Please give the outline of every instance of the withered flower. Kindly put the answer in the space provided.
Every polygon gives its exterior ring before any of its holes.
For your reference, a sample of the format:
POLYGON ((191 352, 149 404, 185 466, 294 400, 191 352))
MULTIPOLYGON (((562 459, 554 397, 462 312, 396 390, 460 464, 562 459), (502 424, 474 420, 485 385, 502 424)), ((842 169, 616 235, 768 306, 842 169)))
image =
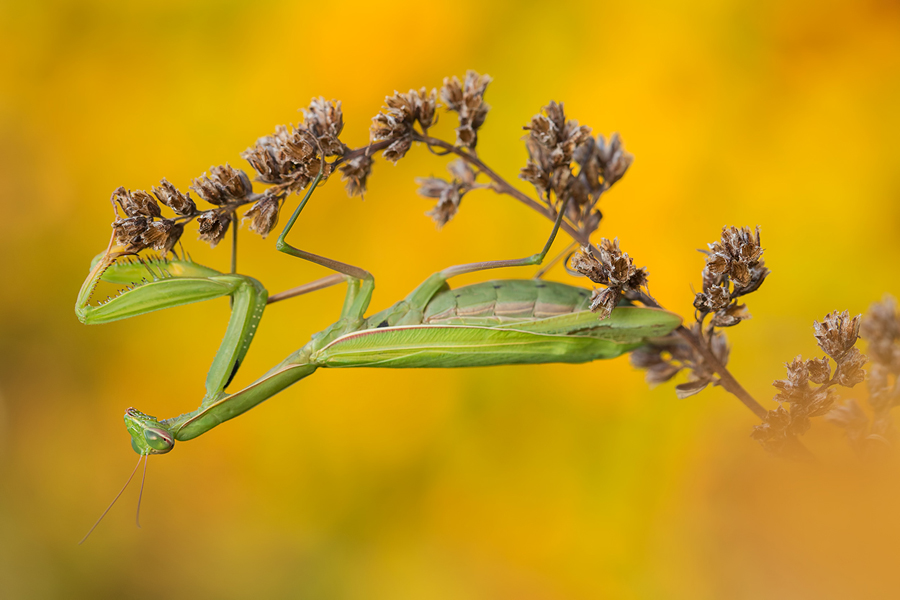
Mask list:
POLYGON ((834 311, 825 316, 821 323, 817 321, 814 322, 815 336, 820 347, 832 358, 839 363, 842 356, 855 345, 859 333, 861 318, 860 314, 850 320, 848 311, 839 312, 834 311))
POLYGON ((184 228, 183 224, 177 223, 173 220, 169 219, 163 219, 163 220, 152 222, 142 235, 141 240, 144 246, 162 251, 164 256, 173 249, 183 233, 184 228))
MULTIPOLYGON (((526 167, 521 170, 520 177, 533 184, 542 196, 552 191, 560 201, 569 196, 569 188, 573 180, 571 166, 578 146, 590 138, 590 128, 586 126, 579 126, 577 121, 566 119, 563 104, 552 101, 523 128, 530 132, 525 139, 529 157, 526 167)), ((587 201, 590 194, 590 186, 585 182, 581 182, 576 195, 579 200, 587 201)), ((578 210, 582 207, 571 206, 571 210, 578 210)))
POLYGON ((784 453, 789 444, 789 438, 793 438, 793 433, 791 430, 791 414, 783 407, 779 407, 775 409, 768 411, 762 424, 754 427, 751 437, 759 442, 765 448, 774 454, 779 455, 784 453))
POLYGON ((885 436, 893 437, 893 430, 890 412, 900 401, 900 386, 897 382, 900 375, 900 321, 898 317, 896 300, 889 295, 885 295, 882 301, 873 303, 861 321, 860 334, 867 343, 867 350, 872 359, 872 363, 868 376, 869 403, 875 411, 873 429, 885 436))
POLYGON ((341 164, 339 168, 341 172, 342 181, 346 182, 346 188, 349 195, 353 196, 357 195, 364 196, 367 184, 367 179, 371 172, 373 160, 371 156, 361 154, 350 159, 341 164))
POLYGON ((733 326, 750 317, 746 305, 738 303, 737 299, 758 289, 769 273, 761 257, 763 250, 760 244, 759 226, 753 234, 749 228, 723 227, 721 239, 709 245, 710 251, 706 253, 706 259, 703 271, 703 291, 697 294, 694 301, 694 306, 703 316, 713 312, 711 323, 714 327, 728 327, 733 326))
POLYGON ((213 205, 220 206, 225 204, 232 200, 242 199, 253 192, 252 185, 248 177, 242 170, 236 169, 227 165, 211 167, 211 177, 207 177, 205 173, 200 178, 194 179, 191 188, 203 199, 213 205))
POLYGON ((172 184, 163 178, 158 186, 153 187, 152 191, 160 201, 171 209, 179 216, 188 216, 196 213, 196 206, 189 194, 183 194, 172 184))
POLYGON ((277 223, 279 215, 280 205, 277 197, 268 196, 257 202, 244 214, 244 220, 251 219, 249 229, 258 233, 265 239, 277 223))
POLYGON ((897 305, 895 299, 889 295, 885 295, 882 301, 873 303, 862 319, 860 326, 859 334, 867 343, 867 352, 877 364, 882 365, 894 374, 900 373, 900 328, 900 318, 898 318, 897 305))
POLYGON ((458 114, 460 125, 456 128, 457 138, 456 144, 472 149, 477 145, 477 131, 483 124, 490 107, 484 101, 484 94, 488 85, 493 79, 487 75, 480 75, 472 70, 468 70, 462 84, 457 77, 445 78, 440 94, 448 109, 458 114))
MULTIPOLYGON (((302 125, 292 129, 284 126, 277 126, 275 133, 258 139, 255 146, 244 151, 240 156, 248 161, 258 174, 256 179, 260 182, 284 186, 288 192, 300 192, 318 175, 323 166, 323 158, 319 156, 318 149, 319 140, 302 125)), ((323 175, 326 179, 331 173, 332 169, 331 163, 325 162, 323 175)))
POLYGON ((602 135, 593 140, 588 131, 583 140, 575 149, 572 159, 579 167, 578 175, 570 185, 572 197, 580 207, 595 205, 601 194, 623 177, 633 161, 634 156, 625 151, 620 136, 614 132, 608 143, 602 135))
POLYGON ((806 361, 807 370, 810 381, 816 384, 822 384, 830 380, 831 378, 830 364, 827 357, 824 357, 820 359, 810 359, 806 361))
POLYGON ((467 163, 460 158, 448 164, 448 171, 454 176, 450 182, 436 177, 419 178, 415 180, 420 186, 418 193, 427 198, 435 198, 439 201, 434 208, 425 214, 432 217, 439 229, 455 216, 463 196, 475 187, 475 174, 467 163))
POLYGON ((317 138, 326 156, 343 156, 345 148, 339 137, 344 125, 340 101, 327 101, 322 97, 313 99, 307 109, 302 109, 304 117, 304 125, 309 132, 317 138))
POLYGON ((142 234, 145 232, 152 222, 150 218, 140 216, 116 220, 112 225, 114 229, 117 244, 124 246, 130 251, 137 251, 144 247, 141 241, 142 234))
POLYGON ((197 219, 199 238, 200 239, 209 243, 211 247, 215 247, 224 237, 232 220, 231 213, 223 210, 215 210, 202 213, 197 219))
POLYGON ((618 302, 620 296, 623 291, 638 291, 647 284, 648 272, 645 267, 635 267, 632 258, 620 250, 617 237, 613 241, 603 238, 597 248, 598 253, 593 253, 589 247, 584 247, 571 258, 571 267, 596 283, 607 286, 605 290, 594 290, 590 310, 600 313, 600 319, 607 318, 618 302))
POLYGON ((371 142, 393 141, 383 153, 385 158, 395 163, 402 158, 411 147, 414 123, 419 122, 424 131, 435 122, 436 91, 426 92, 426 88, 422 88, 418 91, 412 90, 405 94, 396 92, 391 96, 386 97, 384 111, 373 117, 370 132, 371 142))
POLYGON ((721 240, 710 244, 703 275, 704 291, 715 285, 719 285, 730 280, 735 288, 731 299, 748 294, 758 289, 762 284, 769 272, 760 258, 763 252, 760 240, 760 230, 758 225, 754 233, 747 227, 738 228, 733 227, 723 227, 721 240))
POLYGON ((840 385, 846 387, 851 388, 865 380, 866 372, 863 367, 868 361, 868 357, 860 352, 857 348, 853 347, 842 356, 838 363, 835 373, 835 378, 840 385))
POLYGON ((161 211, 155 199, 148 193, 142 190, 137 190, 133 192, 128 191, 123 187, 119 187, 113 193, 112 199, 120 206, 127 217, 136 217, 141 216, 150 218, 161 217, 161 211))
MULTIPOLYGON (((803 360, 800 355, 786 365, 787 379, 773 381, 773 386, 779 390, 773 400, 790 407, 788 411, 783 407, 769 413, 763 424, 755 428, 753 436, 770 450, 777 452, 785 450, 787 441, 806 432, 811 426, 810 418, 826 415, 829 421, 847 428, 852 443, 860 438, 860 411, 858 405, 846 403, 841 406, 833 407, 836 400, 834 385, 852 387, 865 380, 865 372, 862 368, 868 359, 854 345, 859 327, 859 316, 851 320, 847 312, 841 313, 836 311, 826 316, 823 323, 816 322, 816 337, 828 356, 818 359, 803 360), (828 357, 835 359, 836 367, 832 376, 828 357)), ((862 416, 866 420, 862 427, 868 428, 868 419, 862 416)))

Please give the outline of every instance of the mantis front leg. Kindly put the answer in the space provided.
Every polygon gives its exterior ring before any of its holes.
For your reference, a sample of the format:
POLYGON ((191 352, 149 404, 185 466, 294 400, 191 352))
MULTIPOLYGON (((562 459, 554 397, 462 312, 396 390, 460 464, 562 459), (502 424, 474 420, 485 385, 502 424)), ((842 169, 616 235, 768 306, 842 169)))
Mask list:
POLYGON ((222 273, 186 260, 143 259, 120 252, 110 252, 99 258, 82 288, 76 304, 76 314, 84 324, 106 323, 172 307, 228 296, 232 299, 232 311, 225 334, 207 375, 204 405, 220 397, 240 366, 254 337, 268 298, 268 292, 260 282, 248 276, 222 273), (90 304, 91 295, 100 281, 129 286, 107 302, 94 306, 90 304))

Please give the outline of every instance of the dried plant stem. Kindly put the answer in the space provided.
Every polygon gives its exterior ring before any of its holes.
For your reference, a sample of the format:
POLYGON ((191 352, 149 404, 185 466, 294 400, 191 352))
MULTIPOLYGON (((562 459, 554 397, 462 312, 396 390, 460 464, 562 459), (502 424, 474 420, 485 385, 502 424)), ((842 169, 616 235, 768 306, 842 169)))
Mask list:
MULTIPOLYGON (((424 135, 414 132, 411 138, 415 141, 422 142, 430 146, 441 148, 458 156, 472 166, 490 178, 497 187, 493 188, 499 193, 510 195, 552 221, 556 216, 555 211, 543 205, 513 186, 474 155, 460 147, 440 139, 424 135)), ((589 239, 564 220, 560 226, 573 238, 582 245, 589 245, 589 239)))
POLYGON ((719 384, 727 391, 738 398, 741 402, 762 419, 766 418, 767 410, 754 399, 715 356, 703 340, 698 340, 694 334, 684 326, 680 326, 676 331, 678 335, 696 351, 697 351, 716 373, 719 377, 719 384))

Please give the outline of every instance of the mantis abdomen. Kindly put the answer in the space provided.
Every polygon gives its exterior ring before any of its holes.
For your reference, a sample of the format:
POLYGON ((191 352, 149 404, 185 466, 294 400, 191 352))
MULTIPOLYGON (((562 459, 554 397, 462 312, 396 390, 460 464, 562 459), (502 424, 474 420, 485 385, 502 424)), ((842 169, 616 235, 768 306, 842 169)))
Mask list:
POLYGON ((608 318, 601 321, 589 310, 590 292, 582 288, 537 280, 507 280, 481 283, 452 290, 446 287, 434 295, 414 322, 400 304, 368 319, 369 328, 348 333, 315 350, 310 357, 312 363, 326 367, 360 367, 409 368, 488 366, 507 364, 530 364, 560 362, 575 363, 616 357, 646 342, 647 338, 665 335, 681 321, 676 315, 644 308, 620 307, 608 318), (389 326, 390 315, 403 313, 400 326, 389 326))
POLYGON ((497 325, 559 316, 589 310, 591 292, 582 288, 557 283, 531 279, 527 280, 496 280, 466 286, 456 289, 446 289, 437 293, 425 307, 423 323, 473 325, 497 325))

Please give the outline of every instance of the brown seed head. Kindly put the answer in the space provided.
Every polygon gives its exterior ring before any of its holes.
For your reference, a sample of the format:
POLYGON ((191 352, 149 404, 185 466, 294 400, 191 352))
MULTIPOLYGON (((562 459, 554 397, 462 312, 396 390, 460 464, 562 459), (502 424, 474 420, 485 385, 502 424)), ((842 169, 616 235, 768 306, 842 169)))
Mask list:
POLYGON ((591 311, 600 312, 602 319, 608 316, 617 303, 622 291, 638 291, 647 284, 648 274, 646 268, 634 266, 633 259, 620 250, 618 239, 610 240, 603 238, 597 248, 596 256, 588 247, 584 247, 572 257, 570 263, 572 268, 597 283, 608 286, 606 290, 596 291, 592 297, 591 311))
POLYGON ((445 78, 440 92, 441 98, 449 110, 458 113, 460 125, 456 128, 457 136, 457 145, 463 146, 470 149, 474 149, 477 143, 477 131, 483 124, 490 107, 484 101, 484 94, 488 85, 492 80, 489 75, 480 75, 474 71, 467 71, 463 84, 457 77, 445 78))
POLYGON ((160 208, 156 202, 155 198, 145 191, 141 190, 130 192, 123 187, 119 187, 113 192, 112 199, 120 206, 127 217, 134 217, 141 216, 149 218, 156 218, 161 216, 160 208))
POLYGON ((274 197, 268 196, 253 204, 253 206, 244 214, 244 220, 251 219, 249 229, 258 233, 265 239, 276 225, 278 220, 280 207, 279 200, 274 197))
POLYGON ((860 327, 860 335, 867 343, 867 352, 875 362, 881 364, 890 372, 896 374, 900 373, 900 328, 900 318, 898 318, 897 305, 895 299, 889 295, 885 295, 882 301, 873 303, 862 319, 860 327))
POLYGON ((327 101, 322 97, 313 99, 307 109, 302 109, 304 117, 304 126, 311 134, 317 138, 322 149, 326 156, 343 156, 345 148, 339 137, 344 125, 340 101, 327 101))
POLYGON ((215 247, 224 237, 232 220, 231 213, 224 210, 216 210, 202 213, 197 219, 199 238, 200 239, 209 243, 211 247, 215 247))
POLYGON ((152 191, 160 201, 171 209, 179 216, 188 216, 196 213, 196 207, 189 194, 183 194, 172 184, 163 178, 158 186, 153 187, 152 191))
POLYGON ((373 161, 372 157, 364 154, 353 157, 341 164, 339 168, 341 172, 342 180, 346 182, 346 188, 349 195, 352 196, 358 195, 362 196, 365 194, 368 176, 370 175, 373 161))
POLYGON ((125 246, 128 251, 136 252, 144 247, 142 240, 142 235, 148 228, 152 222, 150 218, 140 216, 116 220, 112 225, 114 229, 117 244, 125 246))
POLYGON ((839 384, 845 387, 851 388, 865 380, 866 372, 863 367, 868 361, 868 357, 860 352, 857 348, 851 347, 841 358, 835 372, 835 378, 839 384))
POLYGON ((751 293, 760 287, 769 273, 761 258, 763 251, 760 244, 760 231, 758 226, 754 233, 747 227, 723 227, 721 240, 710 244, 703 273, 704 291, 713 286, 720 285, 730 279, 735 287, 732 298, 751 293))
POLYGON ((418 193, 427 198, 435 198, 439 201, 434 208, 425 214, 432 217, 439 229, 455 216, 458 210, 462 197, 475 186, 475 174, 466 162, 460 158, 448 164, 448 171, 454 176, 450 181, 434 177, 422 178, 417 178, 416 181, 419 185, 418 193))
POLYGON ((809 380, 816 384, 822 384, 830 380, 831 374, 829 361, 827 357, 823 357, 820 359, 810 359, 806 361, 806 364, 809 375, 809 380))
POLYGON ((141 239, 144 246, 161 251, 164 256, 173 249, 183 233, 184 229, 183 225, 170 219, 164 219, 150 224, 146 231, 142 234, 141 239))
POLYGON ((839 312, 835 311, 825 316, 822 322, 814 321, 815 336, 820 347, 832 358, 837 362, 855 345, 859 333, 861 316, 859 315, 850 320, 848 311, 839 312))
POLYGON ((211 167, 211 176, 207 177, 205 173, 200 178, 194 179, 191 188, 203 199, 211 204, 220 206, 230 201, 243 199, 253 191, 249 178, 243 171, 233 168, 227 165, 211 167))

